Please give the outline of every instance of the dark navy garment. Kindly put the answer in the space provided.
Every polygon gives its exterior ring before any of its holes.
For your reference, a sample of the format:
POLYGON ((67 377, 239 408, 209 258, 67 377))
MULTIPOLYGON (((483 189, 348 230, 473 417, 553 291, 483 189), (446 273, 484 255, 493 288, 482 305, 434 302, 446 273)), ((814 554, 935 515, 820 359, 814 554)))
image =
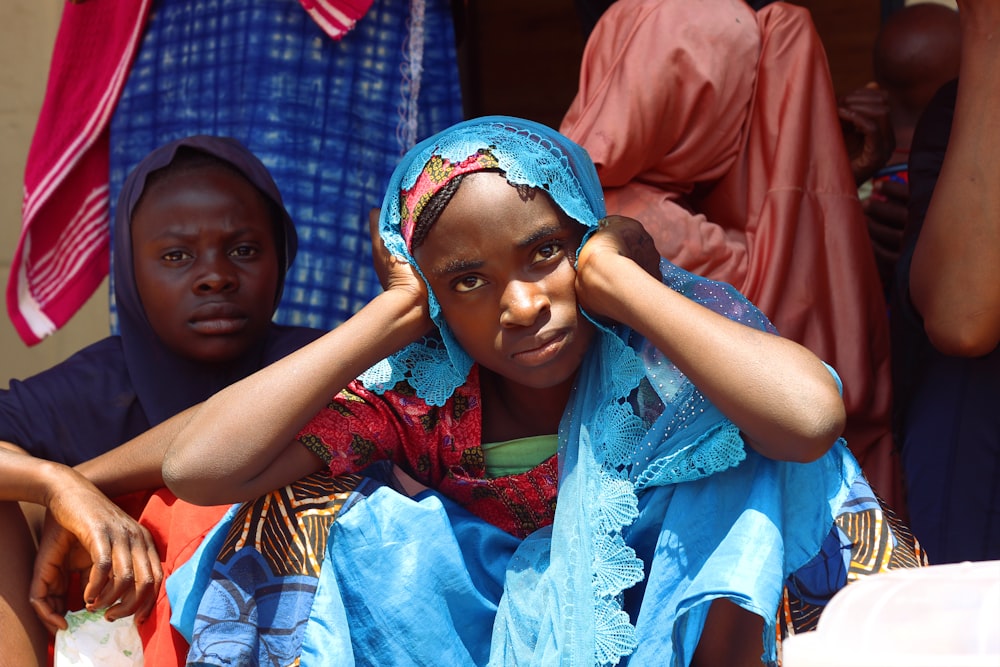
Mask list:
POLYGON ((87 347, 62 363, 23 381, 11 380, 9 390, 0 392, 0 440, 16 444, 37 457, 70 465, 74 465, 103 453, 146 430, 149 423, 125 370, 120 338, 114 335, 87 347))
POLYGON ((951 357, 940 353, 929 343, 921 319, 910 301, 909 274, 914 249, 941 168, 954 114, 957 80, 945 85, 931 102, 914 133, 909 164, 910 190, 910 215, 897 272, 897 287, 892 308, 893 364, 895 401, 894 413, 897 442, 901 443, 911 529, 926 551, 931 563, 1000 559, 1000 348, 980 358, 951 357))

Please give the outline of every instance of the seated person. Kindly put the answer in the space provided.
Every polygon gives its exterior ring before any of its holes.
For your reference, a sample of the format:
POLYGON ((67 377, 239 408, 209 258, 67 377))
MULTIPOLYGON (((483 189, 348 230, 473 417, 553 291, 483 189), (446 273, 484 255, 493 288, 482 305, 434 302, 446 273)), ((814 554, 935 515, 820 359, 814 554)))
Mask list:
MULTIPOLYGON (((302 643, 282 654, 294 660, 320 655, 330 664, 549 664, 557 660, 589 664, 645 664, 746 665, 777 660, 778 611, 793 573, 805 608, 825 592, 805 586, 810 566, 830 575, 826 595, 846 583, 855 535, 879 506, 842 439, 844 409, 836 377, 810 350, 777 334, 762 313, 731 287, 692 275, 661 259, 638 221, 606 214, 594 164, 580 147, 544 125, 514 118, 488 117, 459 124, 411 149, 397 168, 380 212, 378 268, 387 289, 344 324, 288 357, 221 391, 194 409, 164 458, 163 479, 180 498, 204 504, 250 501, 217 552, 221 568, 231 568, 236 543, 253 541, 256 499, 317 471, 375 477, 369 465, 392 460, 418 487, 388 477, 330 524, 314 599, 292 623, 273 629, 253 598, 233 597, 248 615, 221 619, 211 635, 212 615, 198 611, 189 661, 251 661, 291 635, 302 643), (261 636, 252 639, 228 637, 256 624, 261 636)), ((889 521, 877 523, 885 532, 855 539, 879 569, 908 546, 889 521)))
POLYGON ((844 436, 874 487, 894 507, 903 509, 902 487, 891 435, 891 392, 888 333, 884 301, 846 153, 824 49, 806 8, 776 1, 755 12, 744 0, 707 0, 695 3, 663 0, 618 0, 603 14, 589 38, 582 58, 578 91, 558 129, 582 146, 595 162, 609 210, 642 221, 662 257, 693 273, 733 285, 766 314, 784 336, 804 345, 835 368, 843 379, 847 421, 844 436))
POLYGON ((912 529, 927 546, 931 563, 1000 559, 1000 413, 996 408, 1000 385, 1000 285, 995 276, 1000 257, 1000 158, 1000 135, 992 119, 1000 102, 1000 66, 995 37, 1000 21, 993 2, 963 0, 959 12, 962 30, 961 68, 958 78, 943 86, 928 106, 915 131, 910 162, 911 190, 909 217, 898 267, 892 313, 897 425, 907 479, 912 529))
MULTIPOLYGON (((114 287, 121 331, 78 352, 63 363, 0 391, 0 516, 8 546, 7 562, 0 572, 0 622, 3 626, 3 650, 18 665, 45 664, 46 631, 65 626, 66 594, 62 584, 64 560, 78 541, 86 553, 69 563, 73 568, 93 565, 81 601, 90 609, 108 608, 105 616, 112 619, 136 612, 141 622, 151 610, 161 577, 162 542, 107 498, 162 487, 160 465, 165 443, 184 418, 170 419, 225 386, 321 335, 319 330, 274 325, 271 319, 281 297, 285 274, 296 253, 297 236, 277 188, 263 164, 237 141, 199 135, 171 142, 150 153, 130 174, 118 203, 114 233, 114 287), (50 521, 43 535, 34 580, 35 541, 19 505, 12 500, 33 502, 48 508, 50 521)), ((200 525, 211 527, 226 508, 214 508, 200 525)), ((148 494, 132 498, 130 510, 137 516, 148 494)))

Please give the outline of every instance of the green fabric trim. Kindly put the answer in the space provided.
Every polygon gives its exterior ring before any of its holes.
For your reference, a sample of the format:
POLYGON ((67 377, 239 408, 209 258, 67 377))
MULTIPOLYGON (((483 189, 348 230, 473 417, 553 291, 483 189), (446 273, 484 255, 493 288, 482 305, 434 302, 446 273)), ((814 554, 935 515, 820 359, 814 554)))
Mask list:
POLYGON ((515 439, 506 441, 482 444, 487 477, 498 477, 526 472, 543 462, 555 454, 558 448, 558 438, 557 434, 551 434, 515 439))

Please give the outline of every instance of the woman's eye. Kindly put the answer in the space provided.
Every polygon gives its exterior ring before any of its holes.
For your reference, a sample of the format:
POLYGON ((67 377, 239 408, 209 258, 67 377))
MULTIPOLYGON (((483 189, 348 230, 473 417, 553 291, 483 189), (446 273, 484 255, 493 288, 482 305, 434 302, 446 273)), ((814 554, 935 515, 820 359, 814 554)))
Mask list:
POLYGON ((547 260, 558 255, 562 249, 562 245, 553 241, 552 243, 548 243, 540 247, 537 252, 538 258, 541 260, 547 260))
POLYGON ((182 261, 191 257, 187 252, 179 250, 174 250, 163 254, 162 259, 168 262, 177 262, 182 261))
POLYGON ((466 292, 471 291, 485 284, 483 279, 476 276, 465 276, 457 281, 454 286, 454 289, 459 292, 466 292))
POLYGON ((243 245, 233 249, 230 253, 230 255, 235 257, 246 258, 255 256, 258 252, 256 247, 247 245, 243 245))

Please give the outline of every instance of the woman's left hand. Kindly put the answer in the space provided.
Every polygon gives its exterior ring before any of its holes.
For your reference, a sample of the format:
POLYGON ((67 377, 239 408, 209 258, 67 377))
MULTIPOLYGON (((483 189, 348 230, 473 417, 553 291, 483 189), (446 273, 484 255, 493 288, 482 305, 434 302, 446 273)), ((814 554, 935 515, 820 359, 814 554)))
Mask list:
POLYGON ((603 253, 610 252, 630 259, 658 280, 660 276, 659 266, 660 258, 652 238, 638 220, 613 214, 600 220, 598 229, 580 250, 578 258, 578 271, 588 271, 588 265, 603 253))
POLYGON ((598 230, 588 239, 578 253, 576 285, 577 296, 580 306, 593 316, 617 319, 614 312, 618 289, 614 285, 621 284, 622 273, 638 268, 660 281, 660 257, 651 237, 640 223, 634 219, 616 215, 604 218, 600 221, 598 230))
POLYGON ((139 622, 150 614, 163 578, 160 560, 150 533, 83 478, 73 473, 49 502, 45 525, 40 539, 30 591, 32 605, 42 622, 52 631, 65 627, 63 600, 66 578, 71 570, 81 571, 84 584, 84 600, 89 611, 106 608, 105 617, 111 620, 134 614, 139 622))

